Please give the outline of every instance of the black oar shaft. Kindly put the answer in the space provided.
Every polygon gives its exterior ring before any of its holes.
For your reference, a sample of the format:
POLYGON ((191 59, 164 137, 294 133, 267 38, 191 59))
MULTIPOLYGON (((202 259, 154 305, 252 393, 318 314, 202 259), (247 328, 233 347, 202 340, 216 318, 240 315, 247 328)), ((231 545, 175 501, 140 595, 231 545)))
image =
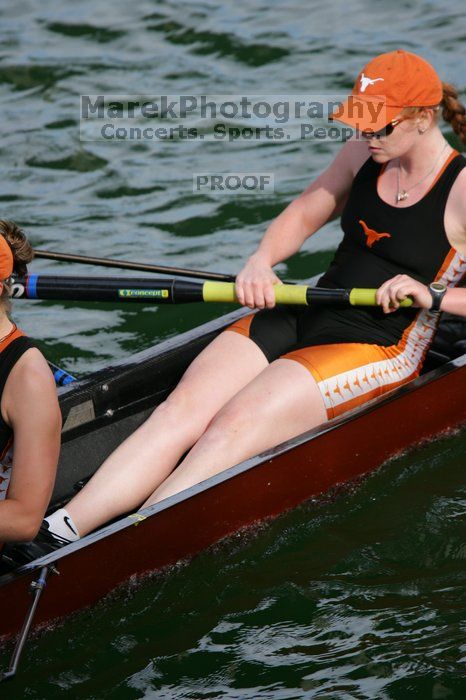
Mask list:
POLYGON ((134 278, 51 276, 43 275, 30 275, 24 278, 15 279, 13 285, 13 297, 18 298, 73 301, 126 302, 165 304, 202 301, 203 283, 185 280, 134 278))
POLYGON ((34 252, 36 258, 40 258, 64 262, 71 262, 113 268, 120 269, 124 269, 141 272, 147 272, 195 278, 204 280, 206 279, 231 282, 235 280, 234 276, 221 273, 202 271, 195 269, 164 266, 123 260, 122 261, 105 258, 40 250, 35 249, 34 252))

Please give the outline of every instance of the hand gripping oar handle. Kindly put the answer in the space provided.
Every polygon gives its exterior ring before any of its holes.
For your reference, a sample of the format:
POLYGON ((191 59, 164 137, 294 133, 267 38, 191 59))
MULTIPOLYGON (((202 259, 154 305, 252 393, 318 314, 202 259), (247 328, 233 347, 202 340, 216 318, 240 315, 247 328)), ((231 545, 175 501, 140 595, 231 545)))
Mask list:
MULTIPOLYGON (((274 286, 276 304, 311 305, 316 303, 358 306, 377 306, 376 295, 377 289, 331 289, 298 285, 278 284, 274 286)), ((203 301, 232 302, 238 302, 234 283, 227 283, 206 281, 203 286, 203 301)), ((414 302, 410 296, 400 302, 400 307, 410 307, 414 302)))
MULTIPOLYGON (((352 288, 349 293, 349 303, 354 306, 378 306, 376 299, 376 289, 362 288, 352 288)), ((409 296, 399 302, 399 307, 409 307, 413 305, 414 301, 412 297, 409 296)))
POLYGON ((33 598, 11 658, 9 668, 1 677, 0 681, 11 680, 15 675, 21 658, 22 652, 28 636, 41 595, 46 585, 47 577, 50 569, 49 566, 45 566, 40 569, 39 577, 30 583, 30 588, 33 598))

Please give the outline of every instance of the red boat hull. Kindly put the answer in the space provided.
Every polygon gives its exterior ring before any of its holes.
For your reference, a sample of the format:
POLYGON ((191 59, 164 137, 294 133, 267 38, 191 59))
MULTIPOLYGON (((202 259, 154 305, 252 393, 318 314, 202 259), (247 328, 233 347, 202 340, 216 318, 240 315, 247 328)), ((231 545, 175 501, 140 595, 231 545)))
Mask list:
MULTIPOLYGON (((137 524, 129 525, 129 520, 103 537, 97 533, 77 543, 78 547, 56 561, 61 576, 51 575, 37 611, 35 625, 47 623, 91 604, 136 574, 157 570, 194 554, 241 528, 289 509, 310 498, 371 472, 390 457, 421 441, 466 422, 466 405, 464 398, 465 365, 458 362, 454 370, 440 371, 432 381, 416 380, 413 388, 403 387, 391 396, 331 423, 327 429, 314 431, 268 453, 266 457, 255 458, 154 507, 154 513, 137 524)), ((31 572, 4 582, 0 590, 0 637, 6 638, 18 632, 30 602, 29 585, 35 574, 31 572)))

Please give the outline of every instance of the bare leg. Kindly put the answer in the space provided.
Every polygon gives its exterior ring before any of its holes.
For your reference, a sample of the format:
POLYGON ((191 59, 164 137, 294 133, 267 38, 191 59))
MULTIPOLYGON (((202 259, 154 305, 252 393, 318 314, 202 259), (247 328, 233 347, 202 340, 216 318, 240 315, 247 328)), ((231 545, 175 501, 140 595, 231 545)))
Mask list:
POLYGON ((92 478, 66 507, 82 536, 119 514, 137 508, 171 472, 184 452, 190 448, 203 433, 212 419, 226 402, 264 369, 268 363, 263 353, 252 340, 234 332, 228 331, 218 336, 193 362, 172 394, 158 407, 148 419, 111 454, 92 478))
POLYGON ((321 394, 313 377, 303 365, 290 359, 281 359, 274 362, 237 394, 221 409, 208 428, 176 470, 162 483, 142 506, 148 506, 183 490, 248 458, 297 435, 327 420, 326 412, 321 394))

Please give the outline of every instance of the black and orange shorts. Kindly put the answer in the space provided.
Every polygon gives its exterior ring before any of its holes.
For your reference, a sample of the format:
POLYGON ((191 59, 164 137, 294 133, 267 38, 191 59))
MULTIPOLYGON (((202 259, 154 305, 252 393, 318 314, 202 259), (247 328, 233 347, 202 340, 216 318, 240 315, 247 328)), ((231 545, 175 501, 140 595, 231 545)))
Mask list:
POLYGON ((289 307, 277 307, 244 316, 226 329, 243 335, 253 340, 264 353, 269 362, 282 358, 297 361, 308 370, 316 382, 321 393, 329 419, 337 416, 376 397, 380 396, 418 376, 426 353, 436 329, 438 315, 424 310, 420 311, 404 332, 399 344, 386 346, 359 342, 335 342, 314 344, 297 332, 296 313, 289 307))

